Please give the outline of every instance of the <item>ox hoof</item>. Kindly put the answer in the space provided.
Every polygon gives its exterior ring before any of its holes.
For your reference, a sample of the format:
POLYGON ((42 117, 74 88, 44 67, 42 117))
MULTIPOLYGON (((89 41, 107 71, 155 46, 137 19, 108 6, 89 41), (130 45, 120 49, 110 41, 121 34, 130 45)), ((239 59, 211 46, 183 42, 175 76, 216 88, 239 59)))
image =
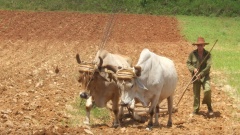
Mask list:
POLYGON ((148 127, 153 127, 153 123, 148 123, 148 127))
POLYGON ((146 129, 146 130, 150 131, 154 128, 152 126, 148 126, 146 129))
POLYGON ((146 121, 146 118, 142 117, 141 116, 139 121, 138 119, 138 122, 143 123, 147 122, 146 121))
POLYGON ((154 125, 155 126, 160 126, 159 122, 155 122, 154 125))
POLYGON ((169 121, 167 124, 167 127, 172 127, 172 122, 169 121))
POLYGON ((120 124, 113 124, 112 126, 113 128, 117 128, 120 127, 120 124))

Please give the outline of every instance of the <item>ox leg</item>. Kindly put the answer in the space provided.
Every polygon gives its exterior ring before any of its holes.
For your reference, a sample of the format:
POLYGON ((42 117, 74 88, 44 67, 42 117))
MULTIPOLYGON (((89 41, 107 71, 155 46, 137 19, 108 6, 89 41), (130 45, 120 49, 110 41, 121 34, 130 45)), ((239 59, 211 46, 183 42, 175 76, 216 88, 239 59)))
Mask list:
POLYGON ((136 113, 135 108, 135 100, 133 99, 132 103, 130 105, 130 107, 129 107, 132 112, 133 118, 135 120, 142 123, 146 121, 140 116, 136 113))
POLYGON ((133 119, 141 123, 144 123, 145 121, 145 119, 137 114, 133 109, 133 119))
POLYGON ((154 109, 150 109, 149 111, 150 117, 148 124, 149 127, 152 127, 153 125, 153 119, 154 109))
POLYGON ((118 107, 121 109, 119 109, 119 113, 118 117, 120 121, 121 122, 122 122, 124 115, 123 117, 124 113, 123 108, 124 110, 123 106, 118 107))
POLYGON ((92 108, 93 104, 92 101, 92 97, 89 97, 86 102, 86 117, 84 122, 82 123, 89 125, 90 123, 90 112, 92 108))
POLYGON ((159 104, 158 104, 155 109, 155 120, 154 124, 155 126, 159 126, 159 120, 158 122, 159 112, 159 104))
POLYGON ((148 126, 153 126, 153 115, 155 111, 156 113, 156 108, 159 102, 158 103, 158 98, 153 98, 153 101, 152 99, 151 105, 149 109, 150 118, 149 121, 148 126))
POLYGON ((168 103, 168 110, 169 116, 168 120, 167 127, 172 127, 172 116, 173 102, 173 96, 169 96, 167 99, 168 103))
POLYGON ((118 99, 117 101, 113 101, 113 105, 112 108, 114 115, 113 127, 116 128, 119 126, 120 126, 120 122, 119 117, 120 119, 119 114, 119 112, 122 112, 120 111, 119 110, 118 99))

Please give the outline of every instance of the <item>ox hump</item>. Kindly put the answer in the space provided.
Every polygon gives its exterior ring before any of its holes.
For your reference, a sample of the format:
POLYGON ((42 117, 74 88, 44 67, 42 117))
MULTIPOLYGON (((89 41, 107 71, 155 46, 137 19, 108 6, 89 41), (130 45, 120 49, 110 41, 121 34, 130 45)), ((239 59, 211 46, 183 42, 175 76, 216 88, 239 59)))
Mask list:
POLYGON ((151 52, 147 49, 145 49, 147 48, 143 49, 140 55, 140 57, 138 61, 137 65, 139 65, 147 61, 151 56, 151 52))

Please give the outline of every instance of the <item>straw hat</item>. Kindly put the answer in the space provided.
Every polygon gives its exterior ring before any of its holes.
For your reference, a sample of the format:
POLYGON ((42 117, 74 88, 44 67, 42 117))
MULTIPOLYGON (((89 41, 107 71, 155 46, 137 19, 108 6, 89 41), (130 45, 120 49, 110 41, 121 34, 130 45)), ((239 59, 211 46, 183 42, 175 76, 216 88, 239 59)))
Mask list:
POLYGON ((206 43, 203 37, 198 37, 197 42, 192 44, 193 45, 208 45, 210 43, 206 43))

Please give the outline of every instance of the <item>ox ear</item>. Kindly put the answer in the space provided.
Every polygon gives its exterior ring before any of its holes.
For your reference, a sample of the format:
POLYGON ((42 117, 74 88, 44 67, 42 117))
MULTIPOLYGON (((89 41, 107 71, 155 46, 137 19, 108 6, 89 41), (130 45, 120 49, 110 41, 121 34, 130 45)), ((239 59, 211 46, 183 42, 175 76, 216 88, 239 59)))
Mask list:
POLYGON ((101 67, 105 69, 105 72, 108 72, 108 77, 110 82, 111 81, 112 82, 113 80, 116 84, 117 83, 116 74, 115 74, 117 71, 116 67, 115 67, 111 65, 108 65, 101 67))
POLYGON ((99 73, 100 75, 105 81, 112 82, 112 81, 117 82, 115 74, 112 72, 112 73, 104 71, 105 72, 101 72, 99 73))
POLYGON ((116 75, 113 73, 107 73, 109 74, 108 78, 109 76, 110 82, 115 81, 113 82, 117 83, 116 75))
POLYGON ((105 68, 108 70, 112 71, 114 73, 118 72, 117 71, 116 67, 112 65, 106 65, 102 67, 105 68))
POLYGON ((81 62, 79 54, 77 54, 76 57, 77 63, 80 64, 81 64, 81 62))
POLYGON ((141 67, 139 66, 135 66, 134 69, 135 69, 135 73, 137 76, 137 77, 141 76, 141 67))
POLYGON ((104 78, 104 81, 106 81, 110 82, 109 74, 105 72, 99 72, 99 76, 100 75, 103 80, 104 78))

